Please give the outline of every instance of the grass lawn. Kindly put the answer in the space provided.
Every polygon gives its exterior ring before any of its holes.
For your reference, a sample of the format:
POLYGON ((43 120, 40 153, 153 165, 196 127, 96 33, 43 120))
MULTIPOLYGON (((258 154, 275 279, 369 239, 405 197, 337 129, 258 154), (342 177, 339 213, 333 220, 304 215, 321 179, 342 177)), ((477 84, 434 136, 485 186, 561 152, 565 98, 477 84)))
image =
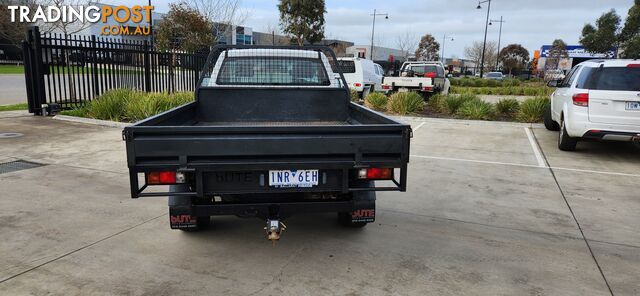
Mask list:
POLYGON ((28 107, 27 103, 20 103, 22 104, 6 105, 0 105, 0 111, 8 111, 23 110, 27 110, 28 108, 28 107))
POLYGON ((23 74, 24 72, 24 68, 22 65, 18 66, 14 65, 0 65, 0 74, 23 74))

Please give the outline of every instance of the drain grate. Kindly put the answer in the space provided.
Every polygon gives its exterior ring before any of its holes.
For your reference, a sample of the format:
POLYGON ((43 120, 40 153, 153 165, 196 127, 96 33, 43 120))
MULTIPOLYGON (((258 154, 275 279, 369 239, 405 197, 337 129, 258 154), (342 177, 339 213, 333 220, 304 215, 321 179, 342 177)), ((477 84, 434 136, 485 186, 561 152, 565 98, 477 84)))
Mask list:
POLYGON ((38 167, 45 165, 43 164, 35 163, 22 160, 16 160, 18 161, 13 161, 4 163, 0 163, 0 174, 8 173, 23 170, 30 169, 38 167))

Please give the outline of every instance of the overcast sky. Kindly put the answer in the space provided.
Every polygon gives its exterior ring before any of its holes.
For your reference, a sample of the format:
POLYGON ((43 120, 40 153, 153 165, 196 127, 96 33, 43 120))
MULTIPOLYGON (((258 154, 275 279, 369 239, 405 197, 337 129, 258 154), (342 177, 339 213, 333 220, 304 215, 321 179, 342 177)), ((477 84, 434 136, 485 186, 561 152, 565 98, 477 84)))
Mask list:
MULTIPOLYGON (((446 41, 445 56, 464 57, 464 48, 473 42, 483 40, 487 3, 482 4, 483 9, 477 10, 478 0, 326 0, 327 9, 325 34, 327 38, 341 39, 361 44, 370 44, 373 10, 377 9, 379 13, 389 13, 389 19, 380 18, 376 19, 376 44, 389 47, 396 47, 397 37, 407 32, 415 35, 417 40, 426 33, 433 34, 441 44, 444 34, 454 36, 454 41, 446 41)), ((550 42, 559 37, 569 44, 577 44, 581 30, 585 23, 592 22, 603 13, 614 8, 624 19, 634 0, 492 0, 490 18, 495 20, 503 16, 502 46, 513 43, 520 43, 531 52, 550 42)), ((247 10, 249 17, 244 24, 258 31, 264 31, 269 25, 276 26, 278 22, 277 0, 242 0, 242 6, 247 10)), ((171 1, 151 0, 157 12, 166 12, 171 1)), ((498 24, 489 27, 487 39, 498 41, 498 24)), ((116 1, 134 5, 141 3, 136 0, 116 1)), ((105 0, 111 3, 115 0, 105 0)))

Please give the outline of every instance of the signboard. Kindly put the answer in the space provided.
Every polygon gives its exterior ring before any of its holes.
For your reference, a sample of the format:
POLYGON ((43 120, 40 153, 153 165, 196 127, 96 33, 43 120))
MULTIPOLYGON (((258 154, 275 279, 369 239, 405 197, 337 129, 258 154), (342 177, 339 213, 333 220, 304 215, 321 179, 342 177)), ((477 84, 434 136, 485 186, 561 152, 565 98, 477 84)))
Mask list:
MULTIPOLYGON (((567 51, 569 58, 615 58, 617 55, 617 48, 613 48, 605 54, 593 53, 588 52, 582 46, 578 45, 567 45, 567 51)), ((541 49, 540 57, 548 57, 550 49, 553 46, 549 45, 544 45, 541 49)))

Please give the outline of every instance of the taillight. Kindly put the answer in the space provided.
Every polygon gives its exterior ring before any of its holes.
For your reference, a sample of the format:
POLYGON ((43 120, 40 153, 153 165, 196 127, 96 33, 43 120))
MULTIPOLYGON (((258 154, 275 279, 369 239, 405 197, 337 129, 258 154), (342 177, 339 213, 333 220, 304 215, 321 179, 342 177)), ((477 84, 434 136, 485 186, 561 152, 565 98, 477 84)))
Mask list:
POLYGON ((580 94, 575 94, 572 96, 573 104, 577 106, 586 107, 590 106, 589 105, 589 94, 587 93, 578 93, 580 94))
POLYGON ((627 67, 632 68, 640 68, 640 64, 628 64, 627 67))
POLYGON ((358 178, 361 179, 384 180, 388 180, 393 179, 393 168, 368 168, 366 169, 360 169, 358 172, 358 178))
POLYGON ((433 87, 429 87, 431 86, 427 87, 423 87, 422 90, 425 91, 433 91, 433 87))
POLYGON ((360 83, 354 83, 353 85, 356 87, 360 87, 363 85, 360 83))
POLYGON ((391 88, 391 86, 389 85, 383 85, 382 88, 386 90, 392 89, 391 88))
POLYGON ((428 72, 424 74, 424 77, 429 78, 435 78, 437 76, 436 73, 437 72, 428 72))
POLYGON ((184 174, 180 172, 170 171, 161 171, 157 172, 146 172, 146 183, 150 185, 168 185, 172 184, 185 183, 185 178, 184 174))

